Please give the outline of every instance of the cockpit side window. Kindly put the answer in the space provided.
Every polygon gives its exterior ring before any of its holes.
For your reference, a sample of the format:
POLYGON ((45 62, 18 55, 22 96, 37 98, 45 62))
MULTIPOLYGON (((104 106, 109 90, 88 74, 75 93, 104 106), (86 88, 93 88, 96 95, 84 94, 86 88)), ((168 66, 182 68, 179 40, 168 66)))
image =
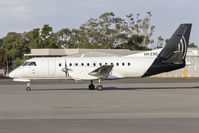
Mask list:
POLYGON ((23 66, 27 66, 27 64, 31 63, 29 62, 25 62, 21 65, 23 66))
POLYGON ((36 62, 31 62, 27 65, 30 66, 36 66, 36 62))

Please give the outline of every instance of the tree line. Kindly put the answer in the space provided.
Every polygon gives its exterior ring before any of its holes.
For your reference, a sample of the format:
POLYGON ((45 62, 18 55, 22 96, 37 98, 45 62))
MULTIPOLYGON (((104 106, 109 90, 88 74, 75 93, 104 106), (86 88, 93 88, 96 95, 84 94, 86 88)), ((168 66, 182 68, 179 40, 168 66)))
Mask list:
MULTIPOLYGON (((78 29, 74 29, 64 28, 56 32, 54 32, 52 27, 48 24, 46 24, 41 28, 36 28, 30 31, 22 33, 10 32, 4 37, 0 39, 0 68, 5 67, 7 61, 10 67, 14 64, 14 67, 16 67, 22 63, 25 57, 23 55, 30 52, 31 49, 38 48, 83 48, 116 49, 144 50, 149 50, 148 45, 154 42, 152 38, 155 28, 155 26, 150 23, 152 15, 151 12, 147 12, 143 18, 140 14, 129 14, 122 18, 117 16, 112 12, 106 12, 101 15, 97 18, 91 18, 85 23, 81 25, 78 29)), ((160 35, 158 43, 162 44, 164 40, 160 35)))

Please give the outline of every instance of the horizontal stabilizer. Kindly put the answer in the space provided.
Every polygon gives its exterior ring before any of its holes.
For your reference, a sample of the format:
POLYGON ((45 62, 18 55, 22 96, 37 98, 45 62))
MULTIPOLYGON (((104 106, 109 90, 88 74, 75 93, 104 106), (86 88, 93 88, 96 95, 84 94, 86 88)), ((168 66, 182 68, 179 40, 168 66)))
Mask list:
POLYGON ((164 63, 168 63, 169 65, 169 63, 178 64, 182 63, 183 54, 185 54, 183 52, 179 51, 174 51, 173 54, 170 55, 164 62, 164 63))

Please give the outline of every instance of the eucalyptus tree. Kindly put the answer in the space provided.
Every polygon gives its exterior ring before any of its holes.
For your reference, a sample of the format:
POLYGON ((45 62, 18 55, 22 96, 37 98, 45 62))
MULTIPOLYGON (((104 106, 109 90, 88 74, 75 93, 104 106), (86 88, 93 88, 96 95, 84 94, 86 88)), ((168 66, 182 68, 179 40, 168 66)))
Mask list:
POLYGON ((59 46, 60 47, 65 49, 66 48, 71 48, 72 46, 71 41, 70 43, 71 39, 70 41, 71 37, 71 33, 72 34, 71 30, 67 28, 64 28, 62 29, 55 34, 57 38, 57 42, 59 46))
POLYGON ((140 35, 144 37, 143 40, 144 41, 140 44, 139 45, 146 47, 150 44, 155 42, 154 41, 152 38, 153 33, 155 29, 155 26, 150 24, 152 14, 150 13, 152 12, 147 12, 147 13, 146 17, 142 18, 141 19, 140 14, 135 14, 137 15, 131 14, 130 14, 126 16, 127 20, 126 30, 129 36, 136 35, 134 34, 140 35))

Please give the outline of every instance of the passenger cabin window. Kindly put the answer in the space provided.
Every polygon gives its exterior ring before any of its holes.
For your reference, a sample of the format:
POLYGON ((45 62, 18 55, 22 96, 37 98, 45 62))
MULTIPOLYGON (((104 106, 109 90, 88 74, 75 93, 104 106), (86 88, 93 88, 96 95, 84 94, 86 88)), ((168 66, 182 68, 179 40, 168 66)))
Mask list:
POLYGON ((59 67, 61 67, 61 63, 59 63, 59 67))
POLYGON ((84 63, 81 63, 81 66, 84 66, 84 63))
POLYGON ((102 63, 99 63, 99 66, 102 66, 102 63))
POLYGON ((89 62, 88 64, 87 62, 87 66, 90 66, 89 62))
POLYGON ((107 65, 107 63, 104 64, 107 65))
POLYGON ((131 65, 129 61, 128 66, 130 66, 131 65))
POLYGON ((75 63, 75 66, 78 66, 78 63, 75 63))
POLYGON ((96 63, 93 63, 93 66, 96 66, 96 63))
POLYGON ((125 63, 122 63, 122 66, 125 66, 125 63))
POLYGON ((119 63, 116 63, 117 66, 119 66, 119 63))
POLYGON ((69 66, 72 66, 72 63, 70 63, 69 66))
POLYGON ((30 66, 36 66, 36 62, 31 62, 27 65, 30 66))
POLYGON ((110 64, 113 65, 113 63, 110 64))

